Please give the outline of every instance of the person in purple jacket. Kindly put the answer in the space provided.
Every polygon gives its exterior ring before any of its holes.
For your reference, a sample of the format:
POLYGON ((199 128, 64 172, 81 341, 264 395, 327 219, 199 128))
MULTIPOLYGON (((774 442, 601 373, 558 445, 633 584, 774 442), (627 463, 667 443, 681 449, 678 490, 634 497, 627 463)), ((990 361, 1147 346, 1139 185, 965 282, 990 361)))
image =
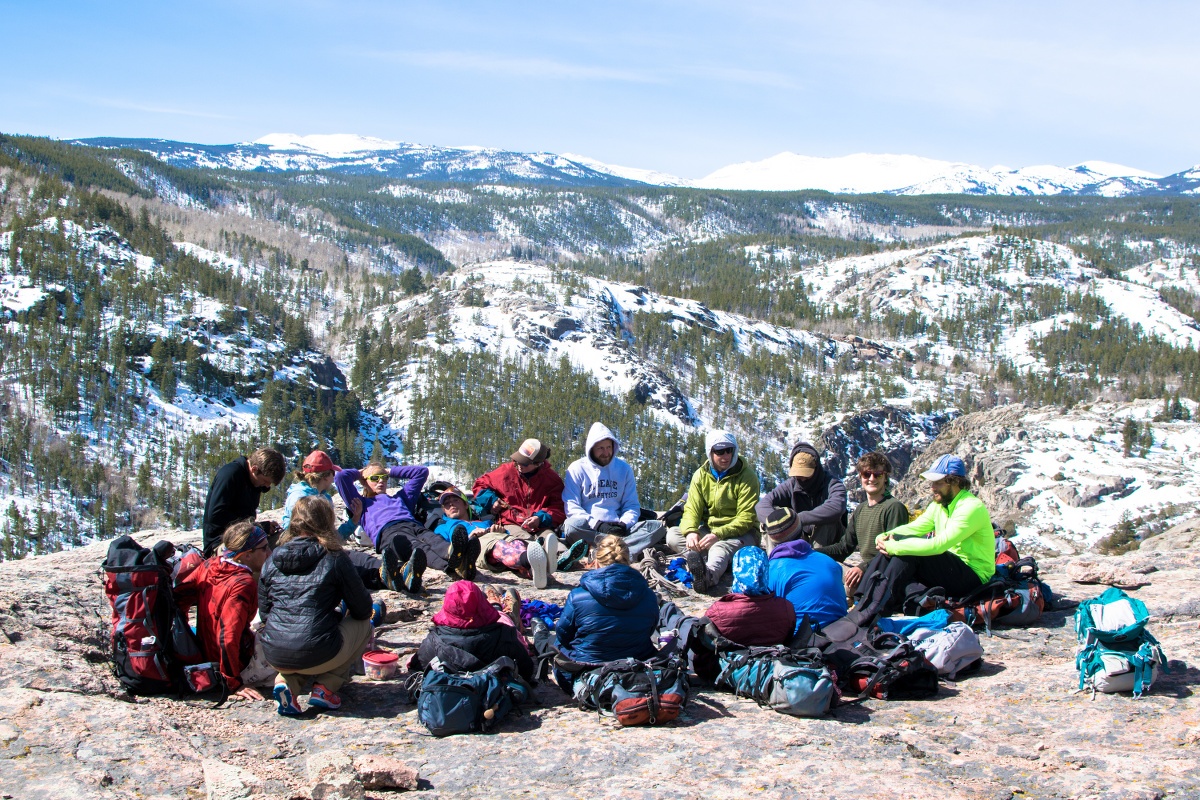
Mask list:
POLYGON ((381 577, 389 589, 422 593, 422 576, 427 565, 453 574, 465 556, 465 543, 448 542, 416 521, 414 513, 420 494, 429 474, 428 468, 420 465, 388 467, 373 461, 362 470, 344 469, 335 474, 335 485, 355 523, 363 528, 383 560, 381 577), (389 496, 387 489, 390 478, 404 482, 401 491, 389 496), (363 486, 361 495, 356 484, 363 486))

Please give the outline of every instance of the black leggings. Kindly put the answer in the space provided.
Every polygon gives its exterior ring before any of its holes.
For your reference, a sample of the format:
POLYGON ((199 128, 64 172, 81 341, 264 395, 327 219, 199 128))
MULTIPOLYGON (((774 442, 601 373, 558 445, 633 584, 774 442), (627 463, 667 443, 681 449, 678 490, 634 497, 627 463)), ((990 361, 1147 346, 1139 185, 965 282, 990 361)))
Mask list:
POLYGON ((376 552, 381 553, 389 547, 395 551, 401 564, 411 559, 414 546, 425 552, 427 567, 437 570, 444 570, 448 564, 449 543, 439 535, 410 520, 400 520, 389 524, 380 532, 376 541, 376 552))
POLYGON ((884 608, 884 614, 899 612, 910 584, 919 583, 928 588, 943 587, 948 598, 963 598, 978 590, 982 585, 980 578, 968 565, 952 552, 947 551, 939 554, 926 556, 905 555, 889 556, 879 552, 865 569, 860 586, 866 586, 869 578, 876 572, 883 572, 883 579, 889 586, 889 599, 884 608))

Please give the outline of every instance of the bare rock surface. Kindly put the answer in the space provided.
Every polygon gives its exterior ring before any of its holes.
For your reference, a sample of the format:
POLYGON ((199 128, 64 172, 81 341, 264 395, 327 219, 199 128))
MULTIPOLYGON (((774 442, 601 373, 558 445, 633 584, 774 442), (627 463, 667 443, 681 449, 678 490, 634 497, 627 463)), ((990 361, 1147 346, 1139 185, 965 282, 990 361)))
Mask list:
MULTIPOLYGON (((790 719, 708 686, 694 686, 692 702, 678 722, 663 728, 621 729, 615 722, 578 709, 552 684, 539 685, 536 705, 505 721, 498 734, 433 739, 417 722, 414 706, 401 702, 398 681, 371 683, 357 676, 345 689, 343 710, 294 719, 277 716, 273 703, 231 702, 217 708, 207 699, 127 698, 106 663, 108 614, 99 568, 104 544, 0 565, 0 794, 17 798, 95 798, 314 797, 310 758, 331 751, 353 763, 362 782, 368 757, 389 758, 420 773, 417 797, 476 797, 681 798, 762 796, 776 798, 937 798, 941 800, 1200 798, 1200 669, 1200 549, 1160 550, 1086 559, 1149 582, 1135 591, 1156 616, 1152 628, 1171 660, 1170 670, 1144 699, 1077 693, 1071 610, 1048 613, 1037 628, 998 630, 984 639, 985 665, 979 674, 942 687, 936 699, 922 702, 871 701, 842 706, 820 720, 790 719)), ((398 610, 379 631, 379 644, 405 654, 417 647, 444 592, 445 578, 431 572, 427 599, 383 595, 398 610)), ((1058 593, 1077 600, 1095 595, 1105 587, 1074 584, 1067 575, 1075 556, 1043 560, 1043 576, 1058 593)), ((561 573, 548 590, 538 591, 509 575, 480 576, 500 586, 516 585, 525 596, 561 603, 580 573, 561 573)), ((140 542, 195 540, 195 535, 163 531, 139 533, 140 542)), ((692 613, 702 613, 711 599, 688 596, 679 603, 692 613)), ((400 796, 358 783, 366 798, 400 796)))

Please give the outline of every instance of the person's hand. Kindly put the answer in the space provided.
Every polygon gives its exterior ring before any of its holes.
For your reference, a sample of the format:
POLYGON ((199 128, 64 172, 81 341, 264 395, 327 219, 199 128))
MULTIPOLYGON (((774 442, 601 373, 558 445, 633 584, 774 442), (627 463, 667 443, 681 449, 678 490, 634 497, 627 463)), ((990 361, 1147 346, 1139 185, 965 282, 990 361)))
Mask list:
MULTIPOLYGON (((505 531, 504 527, 497 523, 493 523, 488 529, 489 532, 496 533, 501 533, 505 531)), ((481 535, 477 531, 476 536, 481 535)))
POLYGON ((244 686, 233 694, 232 697, 250 701, 264 701, 265 697, 257 690, 250 686, 244 686))
POLYGON ((348 509, 351 519, 356 526, 360 525, 363 512, 363 504, 361 498, 355 498, 351 499, 348 509))
POLYGON ((601 522, 597 527, 599 533, 607 535, 615 535, 623 537, 628 534, 628 528, 623 522, 618 521, 614 522, 601 522))
POLYGON ((539 531, 541 527, 541 521, 539 517, 536 515, 531 515, 520 524, 522 528, 531 533, 535 533, 539 531))
POLYGON ((502 498, 498 498, 492 502, 492 510, 498 512, 510 508, 510 504, 502 498))
POLYGON ((709 533, 699 539, 697 549, 702 552, 706 551, 719 541, 718 537, 715 534, 709 533))
POLYGON ((847 571, 844 577, 844 583, 847 589, 852 592, 857 588, 863 576, 862 570, 857 567, 850 567, 847 571))
POLYGON ((891 543, 891 539, 881 538, 877 538, 875 544, 877 551, 886 555, 890 555, 888 547, 891 543))

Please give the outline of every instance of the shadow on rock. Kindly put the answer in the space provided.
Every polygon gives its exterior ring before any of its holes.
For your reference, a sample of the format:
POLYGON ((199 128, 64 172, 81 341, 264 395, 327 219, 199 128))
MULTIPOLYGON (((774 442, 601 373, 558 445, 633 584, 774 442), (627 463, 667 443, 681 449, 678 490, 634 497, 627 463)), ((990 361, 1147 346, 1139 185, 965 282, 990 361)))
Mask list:
POLYGON ((343 690, 346 701, 338 713, 342 716, 368 719, 375 718, 384 718, 391 719, 412 708, 414 703, 400 681, 387 681, 370 683, 350 683, 343 690))
POLYGON ((1154 694, 1163 694, 1178 698, 1192 697, 1194 693, 1189 687, 1200 685, 1200 669, 1188 666, 1184 661, 1170 660, 1168 664, 1168 672, 1161 672, 1150 691, 1154 694))

